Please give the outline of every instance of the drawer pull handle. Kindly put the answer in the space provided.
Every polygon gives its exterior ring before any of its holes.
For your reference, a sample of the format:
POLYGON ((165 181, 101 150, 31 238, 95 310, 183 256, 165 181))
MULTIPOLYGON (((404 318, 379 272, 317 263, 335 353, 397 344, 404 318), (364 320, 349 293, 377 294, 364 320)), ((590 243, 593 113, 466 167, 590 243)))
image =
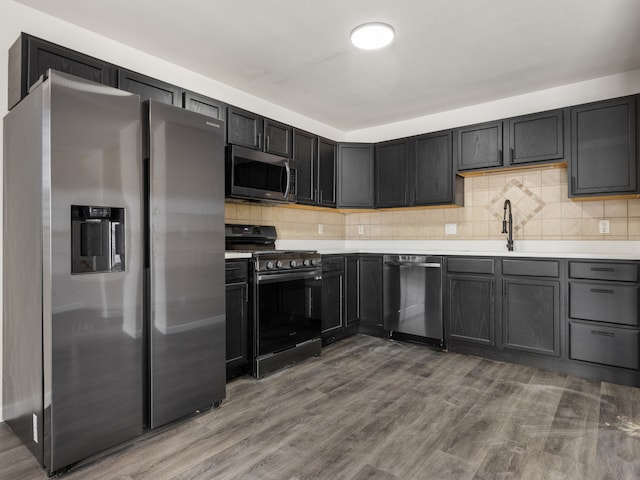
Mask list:
POLYGON ((594 335, 606 336, 611 337, 615 337, 615 334, 616 333, 603 331, 591 330, 590 333, 594 335))
POLYGON ((591 267, 591 271, 598 272, 615 272, 615 270, 614 268, 606 267, 591 267))
POLYGON ((226 267, 225 270, 226 272, 237 271, 241 269, 241 267, 237 266, 233 267, 226 267))
POLYGON ((593 288, 592 287, 591 292, 596 293, 611 294, 615 294, 615 291, 610 289, 601 289, 593 288))

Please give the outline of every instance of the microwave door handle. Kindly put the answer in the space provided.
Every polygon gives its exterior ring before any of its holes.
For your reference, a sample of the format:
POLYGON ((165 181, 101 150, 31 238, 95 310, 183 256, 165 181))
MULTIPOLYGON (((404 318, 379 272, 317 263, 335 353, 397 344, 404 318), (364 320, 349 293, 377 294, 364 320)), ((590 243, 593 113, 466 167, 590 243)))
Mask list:
POLYGON ((290 188, 290 183, 291 179, 289 162, 288 159, 285 163, 286 175, 286 186, 284 194, 284 199, 286 200, 288 196, 290 188))

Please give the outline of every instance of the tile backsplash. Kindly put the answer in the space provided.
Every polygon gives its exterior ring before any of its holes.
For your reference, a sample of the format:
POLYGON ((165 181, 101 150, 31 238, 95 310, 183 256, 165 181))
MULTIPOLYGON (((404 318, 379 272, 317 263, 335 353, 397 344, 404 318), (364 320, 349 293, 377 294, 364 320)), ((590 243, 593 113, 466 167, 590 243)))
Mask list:
POLYGON ((225 206, 226 223, 275 224, 280 239, 375 240, 497 240, 505 237, 501 232, 504 200, 508 198, 512 202, 514 233, 515 240, 640 240, 640 199, 575 201, 568 198, 566 169, 546 167, 536 169, 487 174, 464 179, 465 196, 464 207, 456 207, 361 211, 357 212, 310 209, 297 207, 257 205, 227 202, 225 206), (599 220, 609 220, 610 234, 599 234, 599 220), (445 234, 446 224, 455 224, 456 234, 445 234))

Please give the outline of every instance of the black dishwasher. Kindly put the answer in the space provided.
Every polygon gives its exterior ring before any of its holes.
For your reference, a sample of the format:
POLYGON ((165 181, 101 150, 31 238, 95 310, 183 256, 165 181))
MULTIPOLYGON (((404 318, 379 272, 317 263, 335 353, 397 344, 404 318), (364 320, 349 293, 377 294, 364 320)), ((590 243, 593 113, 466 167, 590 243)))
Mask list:
POLYGON ((384 328, 389 331, 392 338, 396 333, 408 336, 435 340, 443 347, 443 307, 442 294, 443 274, 442 270, 443 258, 436 256, 412 255, 385 255, 383 269, 383 294, 384 328))

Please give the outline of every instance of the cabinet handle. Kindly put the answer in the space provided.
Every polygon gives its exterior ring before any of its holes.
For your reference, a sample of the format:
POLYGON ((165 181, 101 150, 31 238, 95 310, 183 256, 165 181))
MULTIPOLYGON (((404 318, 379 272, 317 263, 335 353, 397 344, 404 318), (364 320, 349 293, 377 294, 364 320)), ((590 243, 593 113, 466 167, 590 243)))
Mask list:
POLYGON ((514 157, 514 149, 512 148, 510 148, 510 155, 509 162, 512 163, 513 163, 514 157))
POLYGON ((261 148, 262 144, 262 136, 259 132, 257 135, 257 147, 260 148, 261 148))
POLYGON ((591 267, 591 271, 598 272, 615 272, 615 270, 614 268, 606 267, 591 267))
POLYGON ((237 271, 241 269, 241 267, 240 266, 237 266, 233 267, 226 267, 225 270, 226 272, 237 271))
POLYGON ((590 333, 594 335, 604 336, 611 337, 615 337, 615 333, 611 332, 601 331, 595 330, 591 330, 590 333))
POLYGON ((270 148, 270 136, 265 136, 265 149, 267 152, 270 148))
POLYGON ((498 151, 498 158, 501 163, 503 162, 503 151, 504 150, 500 149, 498 151))
POLYGON ((610 289, 601 289, 593 288, 592 287, 591 292, 595 293, 610 294, 615 294, 615 291, 610 289))

